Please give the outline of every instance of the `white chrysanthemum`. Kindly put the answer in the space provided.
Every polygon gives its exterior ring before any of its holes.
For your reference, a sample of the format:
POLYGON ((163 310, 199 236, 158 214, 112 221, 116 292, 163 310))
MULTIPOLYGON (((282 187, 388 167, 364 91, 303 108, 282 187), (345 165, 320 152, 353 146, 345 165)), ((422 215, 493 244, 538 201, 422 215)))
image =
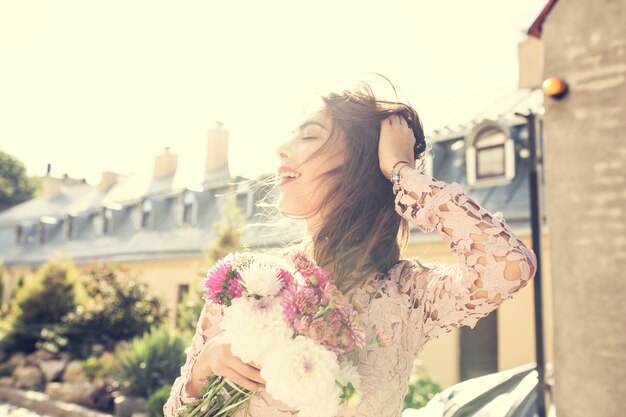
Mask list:
POLYGON ((300 272, 297 271, 292 274, 296 283, 299 285, 305 285, 307 281, 304 277, 300 272))
POLYGON ((283 309, 278 298, 270 297, 259 300, 248 300, 241 297, 233 300, 231 305, 224 310, 224 315, 219 324, 225 343, 230 343, 232 352, 245 363, 252 362, 262 365, 265 354, 277 344, 281 344, 292 336, 293 332, 283 318, 283 309))
POLYGON ((266 380, 266 391, 275 398, 294 408, 311 410, 316 408, 324 411, 324 416, 330 417, 335 415, 338 407, 338 401, 341 391, 335 381, 339 368, 335 354, 305 336, 298 336, 283 346, 274 349, 268 354, 261 370, 261 376, 266 380))
POLYGON ((284 258, 280 256, 261 253, 257 253, 253 256, 255 263, 268 265, 272 265, 278 268, 282 268, 288 271, 293 272, 295 268, 292 263, 288 261, 284 258))
POLYGON ((277 295, 282 287, 282 281, 279 277, 278 271, 276 267, 254 263, 254 264, 248 266, 240 269, 239 273, 242 279, 241 284, 244 289, 246 294, 250 296, 255 295, 263 297, 277 295))

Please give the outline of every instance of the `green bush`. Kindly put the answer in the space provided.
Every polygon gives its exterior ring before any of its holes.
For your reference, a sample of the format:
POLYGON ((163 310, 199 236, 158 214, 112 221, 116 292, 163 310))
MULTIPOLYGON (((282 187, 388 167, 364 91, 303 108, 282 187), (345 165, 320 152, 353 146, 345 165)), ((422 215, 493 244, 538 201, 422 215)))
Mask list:
POLYGON ((35 350, 37 343, 41 341, 43 332, 58 325, 66 314, 76 309, 77 295, 80 291, 77 287, 77 282, 75 270, 71 261, 52 260, 41 267, 34 276, 16 295, 15 305, 13 309, 11 327, 0 343, 0 349, 6 353, 16 351, 31 352, 35 350))
POLYGON ((115 360, 113 355, 109 352, 104 352, 100 354, 89 357, 82 362, 84 374, 91 380, 94 380, 96 378, 109 376, 113 370, 115 366, 115 360))
POLYGON ((154 328, 143 336, 132 339, 128 344, 120 346, 116 349, 115 354, 117 365, 115 376, 121 383, 120 389, 127 394, 141 396, 148 398, 160 388, 171 383, 180 374, 180 368, 185 362, 185 344, 181 336, 165 327, 160 326, 154 328))
POLYGON ((4 258, 0 257, 0 310, 4 307, 3 303, 4 295, 4 268, 3 259, 4 258))
POLYGON ((423 407, 434 395, 441 391, 441 387, 429 378, 419 360, 416 360, 414 364, 409 382, 408 390, 404 400, 404 408, 410 408, 415 409, 423 407))
POLYGON ((87 301, 68 313, 46 338, 48 345, 42 347, 52 350, 61 350, 66 351, 77 357, 85 358, 92 354, 94 345, 100 345, 106 350, 113 350, 117 342, 141 335, 155 325, 161 324, 167 313, 160 300, 149 293, 147 286, 139 282, 136 277, 128 275, 124 270, 116 269, 103 265, 98 265, 82 277, 82 285, 86 293, 87 301))
POLYGON ((150 397, 147 402, 146 408, 148 417, 163 417, 163 408, 169 397, 172 386, 170 385, 166 385, 161 388, 153 393, 150 397))

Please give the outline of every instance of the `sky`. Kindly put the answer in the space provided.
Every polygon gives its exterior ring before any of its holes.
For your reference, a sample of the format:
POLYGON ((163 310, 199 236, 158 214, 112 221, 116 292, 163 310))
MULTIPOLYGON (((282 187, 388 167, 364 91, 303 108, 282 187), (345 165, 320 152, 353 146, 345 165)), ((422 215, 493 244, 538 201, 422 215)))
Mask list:
POLYGON ((254 177, 264 172, 274 172, 279 162, 274 149, 286 139, 298 120, 298 113, 314 91, 349 88, 371 72, 385 74, 416 109, 428 131, 428 117, 454 96, 517 83, 517 44, 527 38, 525 32, 548 0, 328 1, 160 1, 156 0, 66 1, 0 0, 0 149, 22 161, 29 175, 45 175, 48 162, 53 176, 69 175, 97 185, 104 170, 127 174, 153 170, 154 157, 167 147, 178 156, 179 173, 194 184, 202 180, 207 132, 219 120, 230 133, 229 162, 232 174, 254 177))

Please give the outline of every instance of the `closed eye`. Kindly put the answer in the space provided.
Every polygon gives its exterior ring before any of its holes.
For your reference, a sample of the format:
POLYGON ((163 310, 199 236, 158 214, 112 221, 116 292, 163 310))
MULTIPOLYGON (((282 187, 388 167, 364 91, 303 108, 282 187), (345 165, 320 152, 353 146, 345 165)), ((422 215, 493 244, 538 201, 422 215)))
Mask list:
POLYGON ((303 140, 316 139, 318 138, 315 136, 306 136, 302 138, 303 140))

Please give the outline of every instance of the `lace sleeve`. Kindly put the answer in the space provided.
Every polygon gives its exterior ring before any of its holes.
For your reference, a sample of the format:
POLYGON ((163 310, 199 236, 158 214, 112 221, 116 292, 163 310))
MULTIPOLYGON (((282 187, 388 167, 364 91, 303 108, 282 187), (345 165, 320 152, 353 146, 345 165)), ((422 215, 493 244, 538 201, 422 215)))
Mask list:
POLYGON ((188 403, 193 402, 196 398, 189 395, 187 391, 187 385, 190 379, 193 367, 205 343, 219 333, 219 329, 217 325, 221 319, 223 307, 213 303, 205 303, 197 323, 195 333, 192 339, 191 345, 186 351, 187 356, 185 364, 181 368, 181 374, 174 382, 168 399, 163 409, 164 417, 175 417, 177 409, 188 403))
POLYGON ((451 251, 460 261, 455 264, 445 265, 438 263, 429 264, 430 271, 421 282, 413 282, 411 286, 412 296, 423 308, 424 332, 425 340, 432 339, 464 324, 473 328, 478 320, 487 315, 505 300, 510 298, 534 276, 536 271, 536 254, 515 236, 500 212, 493 214, 487 211, 466 194, 458 183, 446 183, 415 170, 405 170, 405 174, 400 181, 400 190, 396 196, 396 211, 423 232, 437 231, 448 245, 451 251))

